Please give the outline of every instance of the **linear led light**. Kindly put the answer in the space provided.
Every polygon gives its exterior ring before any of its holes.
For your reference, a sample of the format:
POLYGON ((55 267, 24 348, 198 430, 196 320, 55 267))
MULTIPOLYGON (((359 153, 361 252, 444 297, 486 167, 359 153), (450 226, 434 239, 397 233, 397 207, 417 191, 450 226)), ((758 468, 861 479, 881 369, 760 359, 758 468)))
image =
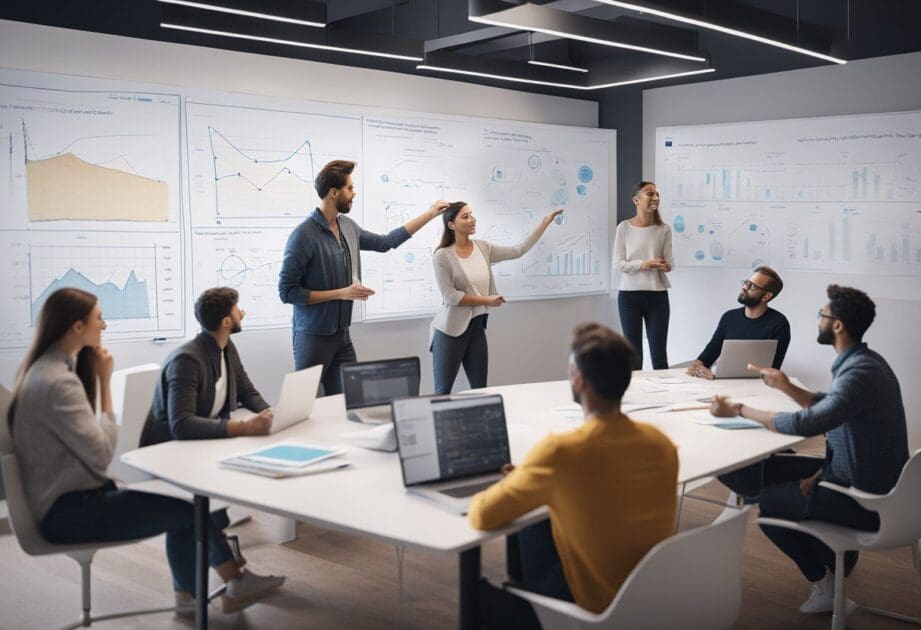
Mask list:
POLYGON ((162 28, 236 38, 247 40, 256 41, 337 52, 349 53, 411 61, 423 61, 422 57, 342 47, 291 40, 252 35, 248 34, 231 32, 167 23, 160 23, 162 28))
POLYGON ((469 16, 469 21, 518 30, 523 30, 537 32, 568 39, 573 39, 590 43, 639 51, 693 61, 706 62, 706 58, 699 56, 688 55, 659 49, 629 44, 567 32, 539 27, 519 25, 488 17, 480 16, 469 16))
POLYGON ((542 66, 558 69, 577 72, 586 73, 590 70, 586 68, 573 66, 553 63, 535 60, 529 60, 528 64, 542 66))
POLYGON ((632 84, 714 72, 716 69, 710 68, 683 72, 642 78, 589 86, 585 86, 553 82, 480 72, 442 66, 435 66, 424 64, 416 65, 416 69, 450 73, 522 83, 574 89, 579 90, 593 90, 632 84))
POLYGON ((322 22, 311 21, 257 12, 238 9, 199 2, 195 2, 187 0, 159 0, 161 3, 179 5, 192 8, 263 19, 312 27, 325 28, 326 24, 322 22))
POLYGON ((767 38, 743 31, 723 26, 713 23, 657 9, 650 8, 633 3, 619 0, 595 0, 601 3, 631 10, 680 22, 698 27, 712 30, 788 50, 838 64, 847 64, 846 60, 796 46, 777 40, 767 38))

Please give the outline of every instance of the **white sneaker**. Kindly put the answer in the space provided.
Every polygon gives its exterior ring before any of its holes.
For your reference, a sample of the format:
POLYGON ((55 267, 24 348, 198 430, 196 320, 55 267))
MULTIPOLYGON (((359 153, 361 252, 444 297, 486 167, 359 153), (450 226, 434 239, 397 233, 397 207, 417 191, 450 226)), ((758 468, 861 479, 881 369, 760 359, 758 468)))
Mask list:
POLYGON ((227 581, 226 590, 222 598, 223 610, 225 614, 242 610, 281 586, 285 580, 285 576, 261 576, 246 570, 239 578, 227 581))
MULTIPOLYGON (((808 614, 833 612, 834 606, 834 575, 828 571, 825 576, 819 581, 812 583, 812 590, 808 599, 800 606, 799 611, 808 614)), ((845 615, 849 614, 855 610, 857 606, 851 599, 845 599, 845 615)))
POLYGON ((175 616, 186 619, 194 619, 196 612, 196 600, 189 592, 182 590, 175 590, 175 616))

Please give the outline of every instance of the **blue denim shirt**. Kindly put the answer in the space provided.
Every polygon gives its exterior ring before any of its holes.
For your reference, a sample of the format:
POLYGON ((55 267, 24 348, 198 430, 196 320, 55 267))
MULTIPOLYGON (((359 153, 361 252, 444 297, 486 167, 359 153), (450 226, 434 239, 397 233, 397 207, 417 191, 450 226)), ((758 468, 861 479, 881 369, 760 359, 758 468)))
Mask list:
POLYGON ((812 405, 802 410, 777 414, 774 420, 775 428, 781 433, 805 436, 826 434, 826 456, 822 478, 840 484, 852 486, 867 492, 885 494, 895 485, 908 458, 906 418, 898 380, 884 358, 860 342, 842 352, 831 366, 833 378, 829 392, 816 394, 812 405))
POLYGON ((320 335, 331 335, 350 326, 353 302, 349 300, 335 300, 311 305, 307 304, 311 291, 340 289, 352 285, 352 275, 361 280, 360 250, 385 252, 398 246, 411 237, 403 225, 383 235, 365 230, 343 213, 338 216, 339 230, 345 241, 345 261, 339 241, 334 236, 324 215, 318 208, 294 229, 287 242, 279 276, 279 295, 282 302, 293 304, 293 330, 320 335))

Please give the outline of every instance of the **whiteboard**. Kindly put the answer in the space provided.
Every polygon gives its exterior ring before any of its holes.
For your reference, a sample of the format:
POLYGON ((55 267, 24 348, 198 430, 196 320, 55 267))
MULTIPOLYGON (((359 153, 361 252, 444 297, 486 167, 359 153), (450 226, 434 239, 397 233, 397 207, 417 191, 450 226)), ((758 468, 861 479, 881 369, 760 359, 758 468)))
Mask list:
POLYGON ((656 181, 663 199, 660 210, 673 229, 675 264, 687 267, 754 267, 763 264, 794 271, 887 276, 921 276, 921 112, 894 113, 656 128, 656 181))
MULTIPOLYGON (((358 161, 355 177, 358 194, 351 215, 368 230, 384 232, 404 223, 439 198, 468 201, 478 218, 478 237, 505 244, 517 243, 555 206, 566 211, 525 258, 495 267, 498 290, 509 299, 555 298, 608 291, 609 131, 603 130, 431 114, 49 74, 0 70, 0 195, 4 209, 0 232, 0 264, 13 271, 0 299, 0 348, 26 346, 43 299, 58 286, 78 286, 99 294, 112 340, 182 337, 196 326, 189 305, 204 288, 221 285, 236 287, 247 314, 247 329, 290 327, 291 308, 277 299, 277 276, 287 236, 319 203, 312 185, 316 172, 332 158, 358 161)), ((377 292, 355 319, 377 320, 430 315, 441 304, 430 261, 443 224, 436 219, 398 249, 387 254, 363 253, 363 281, 377 292)))

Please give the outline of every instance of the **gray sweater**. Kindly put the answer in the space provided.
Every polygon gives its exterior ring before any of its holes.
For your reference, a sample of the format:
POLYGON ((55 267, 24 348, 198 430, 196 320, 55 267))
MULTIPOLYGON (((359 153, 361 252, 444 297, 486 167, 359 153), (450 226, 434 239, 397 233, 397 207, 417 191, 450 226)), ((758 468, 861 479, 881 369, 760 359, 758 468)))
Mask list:
POLYGON ((17 402, 13 424, 13 446, 18 459, 25 492, 31 509, 37 521, 41 521, 57 499, 68 492, 97 488, 107 481, 106 469, 113 458, 117 434, 115 419, 109 413, 98 416, 92 409, 82 383, 74 372, 74 358, 52 347, 29 368, 22 382, 17 402))

